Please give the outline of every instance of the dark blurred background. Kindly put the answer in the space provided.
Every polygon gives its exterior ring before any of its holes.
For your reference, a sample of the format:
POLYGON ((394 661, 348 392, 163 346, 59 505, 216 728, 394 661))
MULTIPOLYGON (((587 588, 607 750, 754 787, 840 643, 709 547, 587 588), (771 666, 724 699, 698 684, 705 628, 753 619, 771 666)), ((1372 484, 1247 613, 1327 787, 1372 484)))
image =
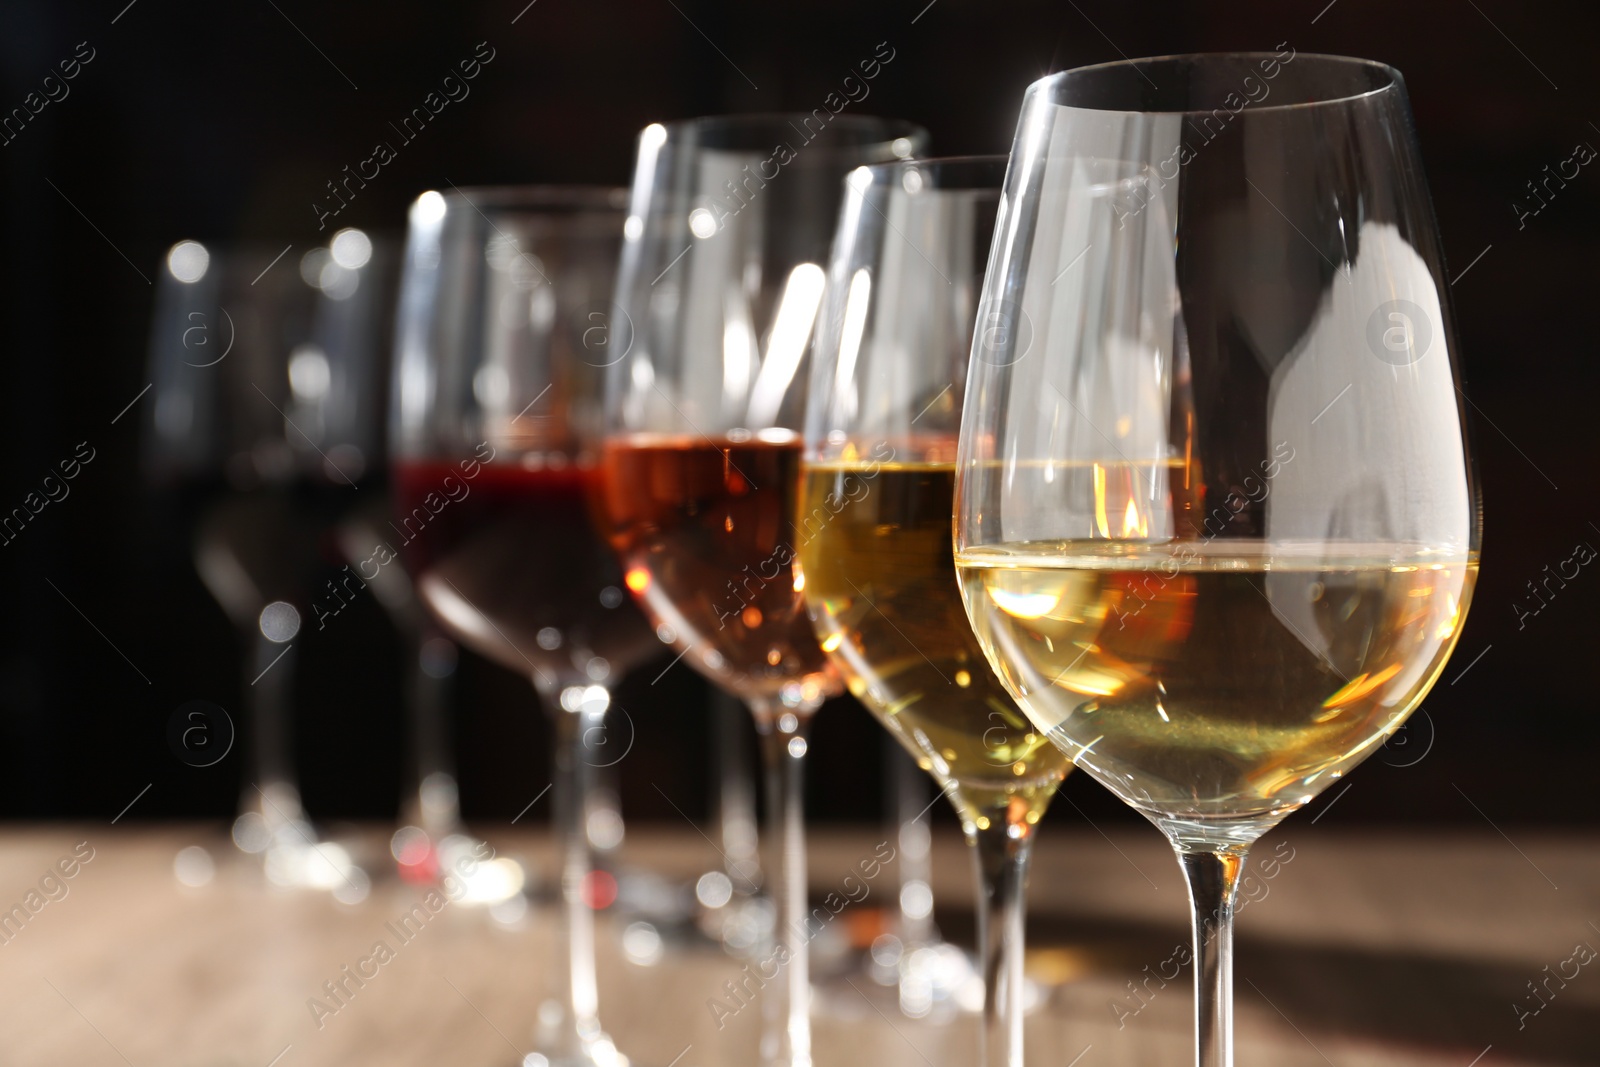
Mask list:
MULTIPOLYGON (((427 94, 485 41, 495 54, 478 78, 341 211, 336 224, 399 233, 407 203, 426 188, 502 182, 628 182, 634 133, 646 123, 713 112, 811 110, 884 41, 894 54, 855 111, 908 117, 931 130, 935 155, 1007 151, 1024 86, 1050 71, 1127 56, 1228 49, 1347 53, 1389 61, 1406 74, 1447 253, 1486 515, 1483 574, 1461 644, 1424 710, 1342 790, 1323 796, 1324 824, 1594 822, 1593 757, 1600 731, 1583 661, 1594 652, 1600 567, 1588 566, 1538 601, 1529 592, 1583 543, 1600 548, 1592 414, 1598 371, 1582 313, 1594 298, 1597 168, 1587 167, 1539 205, 1525 187, 1600 137, 1592 63, 1597 16, 1591 4, 1448 0, 1148 4, 966 0, 768 5, 671 0, 498 0, 488 3, 135 0, 11 0, 0 11, 0 113, 11 114, 64 60, 90 53, 66 95, 0 138, 5 349, 0 391, 0 514, 15 506, 84 441, 96 454, 70 489, 0 550, 0 813, 14 817, 110 818, 150 784, 128 819, 230 816, 240 791, 240 753, 202 770, 180 763, 166 742, 168 716, 186 700, 212 700, 239 718, 248 675, 235 633, 193 572, 188 534, 144 489, 139 463, 140 405, 112 422, 143 389, 154 276, 176 239, 295 246, 289 261, 323 240, 312 204, 427 94)), ((301 785, 314 818, 392 818, 402 785, 401 649, 382 612, 367 596, 344 624, 302 637, 297 689, 301 785)), ((695 674, 662 658, 618 691, 638 736, 620 770, 625 814, 636 820, 682 820, 661 793, 698 819, 709 803, 707 690, 695 674)), ((549 782, 545 728, 527 681, 465 654, 457 688, 460 779, 468 819, 509 820, 549 782)), ((811 812, 821 821, 877 817, 884 731, 844 701, 820 715, 813 745, 811 812)), ((1085 777, 1073 777, 1052 821, 1136 819, 1085 777)))

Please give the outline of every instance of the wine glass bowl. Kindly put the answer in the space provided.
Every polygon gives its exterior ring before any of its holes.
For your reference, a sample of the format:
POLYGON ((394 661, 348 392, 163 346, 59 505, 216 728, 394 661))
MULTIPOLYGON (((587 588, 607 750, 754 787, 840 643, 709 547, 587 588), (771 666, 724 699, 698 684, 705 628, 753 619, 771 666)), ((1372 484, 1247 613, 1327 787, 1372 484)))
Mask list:
POLYGON ((984 261, 998 209, 1005 159, 976 157, 863 167, 852 173, 830 267, 828 297, 818 338, 808 418, 800 523, 805 596, 819 637, 859 698, 945 789, 965 821, 985 828, 995 811, 1019 803, 1037 819, 1070 764, 1017 711, 972 636, 956 590, 950 541, 957 435, 984 261))
POLYGON ((964 414, 957 485, 956 558, 971 624, 995 669, 1030 719, 1085 770, 1162 829, 1182 855, 1195 908, 1200 1064, 1231 1063, 1230 925, 1233 888, 1249 844, 1371 754, 1421 702, 1455 645, 1475 584, 1481 522, 1457 379, 1447 280, 1401 75, 1378 62, 1288 52, 1134 60, 1066 72, 1034 83, 1024 103, 988 271, 964 414))
POLYGON ((588 311, 605 305, 623 220, 620 190, 551 187, 426 193, 414 204, 406 286, 411 294, 431 294, 429 303, 415 299, 404 309, 396 383, 396 532, 423 599, 457 641, 550 689, 606 682, 652 655, 660 645, 623 592, 614 561, 590 525, 587 495, 598 461, 591 438, 598 409, 598 383, 583 343, 588 311))
POLYGON ((841 688, 812 634, 794 585, 792 539, 793 487, 798 478, 797 438, 790 432, 768 432, 766 436, 726 434, 717 448, 690 437, 632 438, 625 444, 606 446, 604 504, 629 585, 663 633, 692 651, 697 669, 743 699, 773 709, 813 709, 841 688))
POLYGON ((695 667, 714 681, 761 708, 812 710, 841 687, 809 628, 792 575, 794 486, 797 481, 805 376, 801 371, 822 296, 827 249, 844 174, 856 165, 911 154, 923 134, 910 124, 842 115, 816 131, 800 116, 717 116, 645 129, 639 137, 634 188, 619 274, 608 387, 603 511, 635 594, 695 667))

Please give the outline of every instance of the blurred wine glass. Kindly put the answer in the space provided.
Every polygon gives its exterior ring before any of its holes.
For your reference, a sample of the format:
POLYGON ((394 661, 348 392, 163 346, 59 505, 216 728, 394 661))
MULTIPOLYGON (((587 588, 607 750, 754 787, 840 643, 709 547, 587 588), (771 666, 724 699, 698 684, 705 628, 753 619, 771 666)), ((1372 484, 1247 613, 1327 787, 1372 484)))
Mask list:
POLYGON ((433 620, 460 644, 531 680, 555 727, 554 800, 563 853, 566 955, 559 979, 560 997, 546 1013, 530 1062, 610 1067, 620 1056, 599 1023, 594 953, 594 910, 610 892, 595 875, 591 850, 596 772, 614 760, 604 747, 612 686, 662 646, 627 594, 618 563, 591 525, 586 494, 597 469, 594 437, 599 425, 600 371, 584 358, 596 315, 608 306, 625 213, 622 190, 581 187, 526 187, 424 192, 410 209, 392 390, 391 453, 397 499, 391 537, 373 558, 380 569, 401 555, 433 620))
POLYGON ((205 245, 188 239, 171 246, 160 273, 149 351, 154 398, 144 436, 144 466, 152 484, 182 491, 197 503, 194 564, 209 591, 239 630, 246 649, 250 761, 232 837, 241 850, 262 855, 268 878, 278 884, 323 887, 352 902, 367 895, 369 880, 344 846, 318 840, 303 810, 292 757, 296 642, 315 614, 318 576, 330 568, 318 541, 381 470, 372 464, 381 444, 381 371, 393 256, 361 230, 346 228, 295 260, 266 247, 205 245))

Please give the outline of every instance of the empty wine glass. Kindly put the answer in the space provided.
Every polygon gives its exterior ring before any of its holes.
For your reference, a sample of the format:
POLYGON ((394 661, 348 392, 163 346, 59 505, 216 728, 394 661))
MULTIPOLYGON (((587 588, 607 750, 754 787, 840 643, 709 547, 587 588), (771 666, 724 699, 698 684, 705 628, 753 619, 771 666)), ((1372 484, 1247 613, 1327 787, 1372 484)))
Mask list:
POLYGON ((1232 902, 1249 847, 1260 835, 1334 783, 1400 727, 1439 675, 1459 635, 1478 569, 1479 499, 1466 447, 1445 271, 1400 73, 1375 61, 1282 53, 1153 58, 1084 68, 1036 81, 1025 97, 988 268, 961 429, 956 508, 956 559, 970 621, 994 668, 1031 720, 1081 767, 1160 828, 1178 852, 1194 911, 1197 1065, 1231 1064, 1232 902))
POLYGON ((921 130, 903 122, 852 116, 783 115, 709 118, 645 127, 640 138, 607 350, 606 432, 600 505, 631 590, 683 660, 749 705, 761 733, 771 800, 768 847, 780 851, 774 895, 777 930, 761 965, 777 974, 764 991, 763 1063, 808 1067, 811 1060, 802 770, 812 712, 841 688, 805 617, 793 564, 794 516, 806 378, 803 365, 823 290, 824 267, 845 175, 857 166, 911 155, 924 138, 921 130))

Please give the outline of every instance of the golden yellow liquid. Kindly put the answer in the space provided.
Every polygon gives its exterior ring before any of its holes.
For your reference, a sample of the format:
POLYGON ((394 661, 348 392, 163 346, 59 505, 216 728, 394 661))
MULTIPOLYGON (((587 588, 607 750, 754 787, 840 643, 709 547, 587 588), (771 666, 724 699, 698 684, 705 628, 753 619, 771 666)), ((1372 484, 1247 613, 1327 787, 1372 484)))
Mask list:
POLYGON ((1038 727, 1066 753, 1128 803, 1156 817, 1202 821, 1247 818, 1273 820, 1312 799, 1395 731, 1430 689, 1455 645, 1477 575, 1477 557, 1443 559, 1406 547, 1354 545, 1332 556, 1327 545, 1253 547, 1251 543, 1170 545, 1058 542, 968 549, 957 562, 976 636, 1008 689, 1038 727))
POLYGON ((985 829, 993 819, 1034 824, 1071 765, 1067 757, 1028 723, 992 672, 967 620, 957 584, 952 547, 953 464, 807 465, 802 480, 799 539, 805 601, 823 648, 843 675, 851 692, 866 705, 955 801, 965 820, 985 829))

